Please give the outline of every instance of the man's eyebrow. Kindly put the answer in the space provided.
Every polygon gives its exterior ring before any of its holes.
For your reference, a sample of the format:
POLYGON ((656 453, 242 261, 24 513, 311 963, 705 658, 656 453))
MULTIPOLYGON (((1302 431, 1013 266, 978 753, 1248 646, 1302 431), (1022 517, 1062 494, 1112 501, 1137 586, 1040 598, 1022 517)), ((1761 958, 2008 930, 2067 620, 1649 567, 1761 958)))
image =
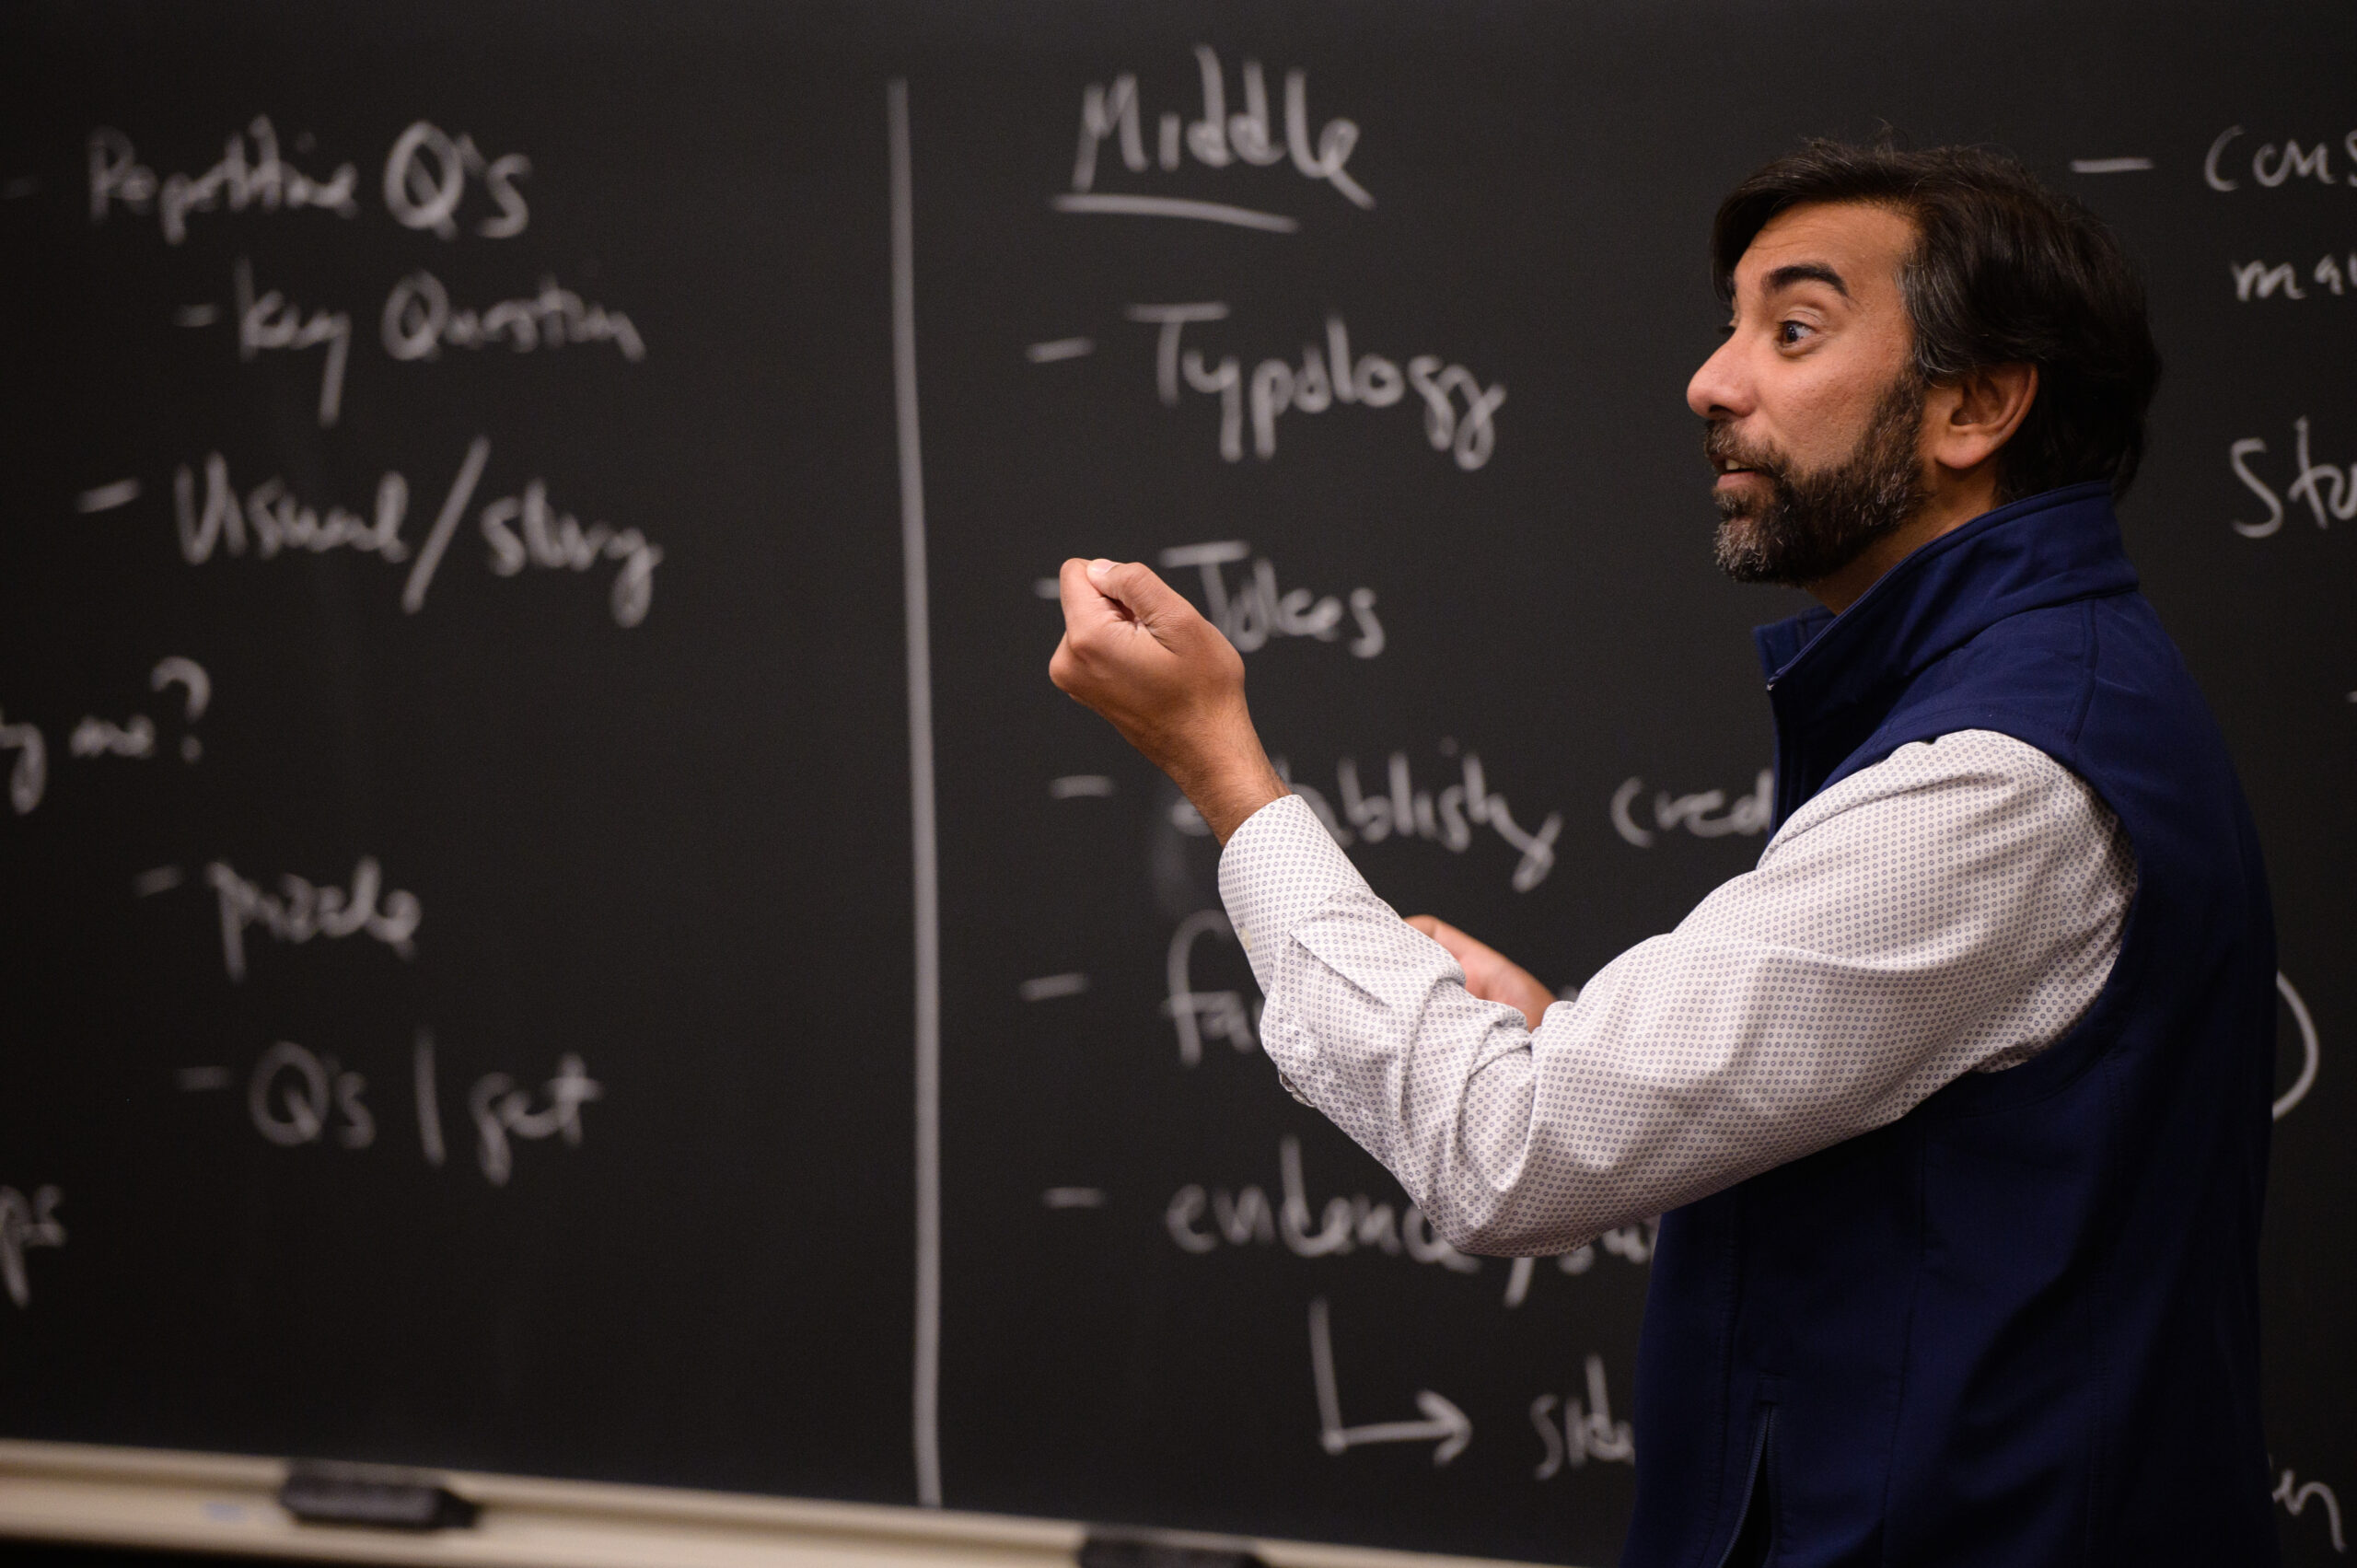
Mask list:
POLYGON ((1804 282, 1813 281, 1825 284, 1845 297, 1850 297, 1844 280, 1833 267, 1823 262, 1804 261, 1785 265, 1773 270, 1763 279, 1763 292, 1773 294, 1804 282))

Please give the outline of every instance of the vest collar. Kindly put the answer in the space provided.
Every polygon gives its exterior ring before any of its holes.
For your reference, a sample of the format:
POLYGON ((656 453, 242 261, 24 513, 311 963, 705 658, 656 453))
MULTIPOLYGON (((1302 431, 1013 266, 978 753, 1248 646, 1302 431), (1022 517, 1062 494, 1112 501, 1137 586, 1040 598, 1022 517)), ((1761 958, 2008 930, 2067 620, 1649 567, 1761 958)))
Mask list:
POLYGON ((2107 484, 2099 480, 2052 490, 1989 512, 1921 547, 1888 571, 1838 617, 1819 608, 1754 631, 1780 727, 1887 693, 1998 621, 2018 612, 2132 590, 2139 580, 2126 556, 2107 484))

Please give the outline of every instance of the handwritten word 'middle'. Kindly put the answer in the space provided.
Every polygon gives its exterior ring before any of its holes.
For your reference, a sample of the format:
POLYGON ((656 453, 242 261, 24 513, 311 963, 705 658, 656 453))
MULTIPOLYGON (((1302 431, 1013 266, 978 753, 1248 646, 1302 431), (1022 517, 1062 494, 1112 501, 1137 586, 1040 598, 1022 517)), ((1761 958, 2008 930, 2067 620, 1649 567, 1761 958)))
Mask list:
POLYGON ((1190 124, 1176 111, 1160 114, 1155 159, 1148 160, 1137 81, 1133 74, 1118 75, 1109 87, 1092 82, 1083 91, 1080 136, 1071 188, 1076 193, 1089 193, 1096 183, 1101 144, 1114 139, 1125 168, 1138 175, 1157 165, 1164 173, 1177 171, 1187 156, 1206 168, 1223 168, 1235 165, 1267 167, 1288 161, 1301 177, 1325 182, 1359 208, 1373 208, 1376 200, 1344 168, 1361 135, 1357 123, 1345 118, 1329 119, 1313 141, 1309 129, 1306 72, 1295 68, 1285 73, 1283 133, 1273 124, 1260 62, 1244 60, 1240 79, 1242 109, 1229 113, 1224 70, 1215 52, 1206 45, 1194 48, 1201 83, 1202 114, 1190 124))

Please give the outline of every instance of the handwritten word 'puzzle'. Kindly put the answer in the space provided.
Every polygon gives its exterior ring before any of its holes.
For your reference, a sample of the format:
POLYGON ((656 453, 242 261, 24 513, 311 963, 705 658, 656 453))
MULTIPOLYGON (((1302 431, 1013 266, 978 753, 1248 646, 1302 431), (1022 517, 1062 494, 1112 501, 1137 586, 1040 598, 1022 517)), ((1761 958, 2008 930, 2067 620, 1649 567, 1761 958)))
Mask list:
POLYGON ((228 980, 241 982, 247 976, 246 933, 256 925, 281 944, 300 945, 320 936, 331 940, 363 935, 381 943, 405 960, 414 956, 413 936, 422 920, 422 906, 414 894, 399 889, 380 893, 382 871, 375 857, 363 855, 356 864, 349 889, 318 886, 292 874, 281 877, 274 893, 240 876, 226 862, 215 860, 205 866, 205 877, 215 891, 225 968, 228 980))
MULTIPOLYGON (((1315 597, 1306 588, 1280 591, 1274 564, 1266 557, 1252 559, 1250 546, 1244 540, 1222 540, 1175 547, 1159 552, 1158 563, 1165 571, 1195 567, 1211 620, 1241 653, 1253 653, 1275 638, 1307 638, 1329 643, 1341 637, 1346 614, 1342 598, 1336 596, 1315 597), (1220 568, 1251 561, 1242 579, 1231 588, 1220 568)), ((1354 633, 1346 645, 1354 656, 1364 659, 1378 656, 1387 641, 1375 609, 1376 597, 1372 587, 1357 587, 1348 594, 1348 613, 1354 633)))
MULTIPOLYGON (((1160 114, 1154 157, 1148 156, 1136 75, 1119 74, 1109 86, 1091 82, 1083 90, 1079 143, 1071 183, 1074 197, 1094 193, 1102 144, 1113 140, 1124 168, 1132 174, 1178 171, 1189 156, 1203 168, 1267 167, 1289 162, 1299 176, 1327 184, 1362 210, 1374 207, 1376 199, 1344 168, 1361 136, 1357 123, 1344 118, 1329 119, 1314 139, 1310 136, 1306 71, 1293 68, 1284 75, 1282 133, 1272 121, 1262 65, 1253 58, 1243 61, 1240 76, 1241 110, 1229 112, 1225 70, 1214 50, 1199 44, 1194 50, 1201 83, 1201 114, 1190 123, 1176 110, 1160 114)), ((1061 210, 1154 213, 1157 204, 1100 195, 1096 203, 1063 198, 1056 203, 1061 210)), ((1237 222, 1204 209, 1209 203, 1175 203, 1168 215, 1237 222)), ((1291 223, 1248 224, 1244 226, 1290 230, 1291 223)))
POLYGON ((1223 301, 1132 305, 1125 312, 1129 319, 1157 328, 1156 391, 1165 407, 1180 406, 1182 388, 1221 400, 1219 449, 1224 461, 1241 462, 1248 412, 1254 455, 1266 461, 1276 455, 1279 418, 1290 412, 1316 415, 1342 405, 1381 410, 1398 404, 1411 388, 1420 398, 1425 439, 1434 450, 1449 452, 1459 470, 1477 470, 1490 462, 1496 444, 1495 413, 1506 399, 1503 383, 1484 387, 1471 370, 1432 354, 1414 355, 1402 366, 1391 358, 1369 353, 1353 357, 1347 324, 1339 314, 1326 318, 1324 343, 1305 343, 1298 363, 1283 357, 1263 358, 1247 377, 1233 354, 1208 366, 1200 349, 1184 346, 1188 325, 1226 320, 1230 310, 1223 301))
POLYGON ((1640 848, 1652 847, 1658 832, 1686 831, 1701 839, 1763 833, 1772 818, 1773 770, 1759 771, 1752 790, 1729 805, 1725 792, 1714 790, 1673 796, 1665 791, 1655 791, 1651 801, 1651 827, 1639 824, 1635 807, 1644 785, 1641 777, 1631 777, 1620 784, 1610 800, 1609 816, 1616 832, 1626 842, 1640 848))

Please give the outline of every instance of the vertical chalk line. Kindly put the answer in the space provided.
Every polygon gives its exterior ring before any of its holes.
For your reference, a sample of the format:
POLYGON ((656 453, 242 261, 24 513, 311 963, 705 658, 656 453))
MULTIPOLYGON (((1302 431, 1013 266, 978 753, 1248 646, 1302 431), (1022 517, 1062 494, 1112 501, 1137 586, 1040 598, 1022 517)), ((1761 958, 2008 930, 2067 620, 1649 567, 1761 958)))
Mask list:
POLYGON ((912 1432, 918 1500, 925 1507, 942 1506, 938 1411, 941 1289, 939 912, 926 551, 916 374, 911 179, 906 80, 888 83, 894 368, 903 554, 911 804, 915 980, 915 1285, 912 1432))

